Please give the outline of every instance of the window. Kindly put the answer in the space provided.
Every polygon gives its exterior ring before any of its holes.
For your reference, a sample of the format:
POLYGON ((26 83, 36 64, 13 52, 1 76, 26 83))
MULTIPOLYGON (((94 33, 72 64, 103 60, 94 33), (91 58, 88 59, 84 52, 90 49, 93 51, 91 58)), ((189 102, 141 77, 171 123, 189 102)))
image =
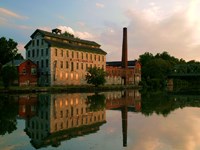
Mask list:
POLYGON ((43 45, 44 44, 44 40, 42 38, 41 45, 43 45))
POLYGON ((96 55, 94 55, 94 58, 96 62, 96 55))
POLYGON ((41 68, 45 67, 44 66, 44 63, 42 59, 41 61, 41 68))
POLYGON ((36 45, 35 44, 35 41, 33 39, 32 41, 32 46, 36 45))
POLYGON ((36 68, 35 67, 31 67, 31 73, 32 75, 36 75, 36 68))
POLYGON ((46 57, 48 54, 48 48, 46 48, 46 57))
POLYGON ((61 55, 63 58, 63 50, 61 50, 61 55))
POLYGON ((41 56, 43 56, 43 49, 41 49, 41 56))
POLYGON ((72 61, 71 63, 71 71, 75 70, 74 69, 74 66, 72 65, 74 65, 72 61))
POLYGON ((35 50, 33 48, 32 53, 32 57, 35 57, 35 50))
POLYGON ((63 61, 61 61, 60 67, 63 68, 63 61))
POLYGON ((46 67, 48 67, 49 63, 48 65, 49 62, 47 58, 46 61, 46 67))
POLYGON ((26 70, 27 69, 23 68, 22 73, 23 74, 25 75, 26 74, 26 70))
POLYGON ((88 54, 86 52, 86 59, 88 59, 88 54))
POLYGON ((74 58, 74 52, 72 50, 72 58, 74 58))
POLYGON ((100 61, 100 56, 99 54, 98 60, 100 61))
POLYGON ((66 61, 66 69, 70 68, 69 67, 68 61, 66 61))
POLYGON ((90 54, 90 60, 92 60, 92 54, 90 54))
POLYGON ((81 53, 81 57, 83 60, 83 53, 81 53))
POLYGON ((57 49, 55 49, 55 56, 57 56, 57 49))
POLYGON ((28 57, 30 57, 30 51, 28 51, 28 57))
POLYGON ((69 53, 67 49, 66 54, 66 56, 69 57, 69 53))
POLYGON ((83 71, 83 63, 81 63, 81 68, 83 71))
POLYGON ((39 46, 39 39, 37 39, 37 46, 39 46))
POLYGON ((86 64, 86 71, 88 68, 88 64, 86 64))
POLYGON ((37 49, 37 54, 36 54, 38 58, 39 54, 39 49, 37 49))

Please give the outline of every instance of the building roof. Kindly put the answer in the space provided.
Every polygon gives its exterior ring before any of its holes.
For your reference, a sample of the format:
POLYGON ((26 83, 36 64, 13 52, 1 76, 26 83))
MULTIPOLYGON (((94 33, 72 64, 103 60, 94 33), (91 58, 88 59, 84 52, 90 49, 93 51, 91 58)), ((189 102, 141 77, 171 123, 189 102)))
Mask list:
MULTIPOLYGON (((120 61, 109 61, 111 62, 106 62, 106 66, 120 67, 122 66, 122 62, 120 61)), ((134 67, 137 61, 138 60, 130 60, 132 61, 128 61, 128 67, 131 68, 129 67, 134 67)))
MULTIPOLYGON (((83 40, 79 38, 68 36, 63 35, 61 34, 57 34, 50 32, 45 31, 38 29, 31 35, 31 38, 35 38, 33 37, 38 33, 40 33, 44 38, 46 42, 47 42, 52 46, 61 47, 59 48, 64 48, 68 47, 72 49, 82 51, 87 51, 102 54, 107 54, 106 52, 101 49, 99 44, 93 41, 85 40, 83 40), (61 40, 60 41, 65 40, 69 41, 69 43, 61 42, 60 43, 59 40, 51 40, 44 37, 50 37, 54 38, 59 39, 61 40), (80 43, 83 45, 73 44, 75 43, 80 43), (94 47, 91 47, 92 46, 94 47)), ((26 44, 25 48, 27 48, 27 46, 31 44, 31 40, 26 44)))
POLYGON ((45 39, 45 40, 50 46, 55 47, 63 48, 67 48, 80 51, 85 51, 93 53, 104 54, 106 55, 107 53, 101 49, 99 48, 89 47, 85 46, 81 46, 68 43, 60 42, 61 41, 56 41, 48 39, 45 39))
POLYGON ((20 64, 21 64, 27 61, 31 61, 33 63, 31 60, 27 59, 23 59, 19 60, 14 60, 9 62, 4 65, 5 66, 9 65, 20 66, 20 64))

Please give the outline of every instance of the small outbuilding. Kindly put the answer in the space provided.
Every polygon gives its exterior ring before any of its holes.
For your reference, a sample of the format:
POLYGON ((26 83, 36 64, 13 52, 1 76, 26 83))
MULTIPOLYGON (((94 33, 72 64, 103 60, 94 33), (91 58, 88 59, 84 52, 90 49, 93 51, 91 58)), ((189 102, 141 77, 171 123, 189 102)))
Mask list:
POLYGON ((37 72, 37 64, 36 64, 30 60, 29 59, 25 59, 23 60, 14 60, 7 63, 6 65, 12 65, 17 67, 18 74, 18 78, 17 83, 19 86, 33 86, 37 85, 37 79, 38 81, 37 72))

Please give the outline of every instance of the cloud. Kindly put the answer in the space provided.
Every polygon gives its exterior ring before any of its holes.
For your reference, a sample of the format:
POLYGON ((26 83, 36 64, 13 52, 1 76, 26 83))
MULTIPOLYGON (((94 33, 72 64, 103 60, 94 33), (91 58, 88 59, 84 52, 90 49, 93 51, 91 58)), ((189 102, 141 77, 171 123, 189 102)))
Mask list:
MULTIPOLYGON (((178 5, 178 9, 174 8, 175 12, 168 14, 163 15, 162 9, 154 3, 150 3, 150 7, 146 9, 138 10, 129 10, 125 11, 125 14, 129 20, 129 23, 127 27, 128 31, 128 45, 129 59, 138 59, 139 55, 149 52, 153 54, 161 53, 166 50, 169 54, 178 58, 182 58, 188 61, 194 59, 200 61, 200 52, 199 54, 200 46, 200 36, 199 38, 200 30, 200 23, 199 19, 200 15, 197 14, 197 7, 192 3, 186 8, 182 8, 178 5)), ((104 31, 99 37, 104 46, 104 49, 108 49, 107 60, 121 60, 122 31, 122 27, 117 27, 119 26, 105 24, 107 28, 112 28, 114 32, 104 31)))
POLYGON ((72 34, 76 37, 78 37, 82 39, 84 39, 93 40, 94 38, 94 37, 91 33, 87 32, 83 31, 85 32, 78 31, 74 31, 71 27, 65 26, 58 26, 57 28, 61 30, 63 32, 61 33, 67 32, 72 34))
POLYGON ((25 59, 26 54, 25 56, 25 52, 26 53, 24 48, 25 44, 21 43, 18 43, 17 47, 18 51, 19 54, 20 52, 25 59))
POLYGON ((28 19, 28 17, 20 15, 7 9, 0 7, 0 13, 1 15, 10 17, 20 19, 28 19))
POLYGON ((99 8, 104 8, 106 6, 104 4, 100 3, 96 3, 96 7, 99 8))

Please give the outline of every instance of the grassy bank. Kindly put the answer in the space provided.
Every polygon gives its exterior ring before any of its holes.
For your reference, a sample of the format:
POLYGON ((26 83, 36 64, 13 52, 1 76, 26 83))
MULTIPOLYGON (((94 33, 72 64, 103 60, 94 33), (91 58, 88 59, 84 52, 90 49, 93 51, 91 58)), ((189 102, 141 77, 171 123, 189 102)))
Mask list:
POLYGON ((42 87, 23 87, 13 86, 8 89, 3 88, 5 87, 0 87, 0 93, 31 93, 48 92, 54 93, 65 92, 72 92, 70 93, 78 92, 82 93, 83 92, 97 92, 110 91, 117 90, 132 89, 136 89, 140 88, 138 86, 128 85, 127 86, 121 85, 108 85, 96 87, 87 85, 77 86, 73 85, 75 86, 70 85, 72 86, 60 86, 42 87))

